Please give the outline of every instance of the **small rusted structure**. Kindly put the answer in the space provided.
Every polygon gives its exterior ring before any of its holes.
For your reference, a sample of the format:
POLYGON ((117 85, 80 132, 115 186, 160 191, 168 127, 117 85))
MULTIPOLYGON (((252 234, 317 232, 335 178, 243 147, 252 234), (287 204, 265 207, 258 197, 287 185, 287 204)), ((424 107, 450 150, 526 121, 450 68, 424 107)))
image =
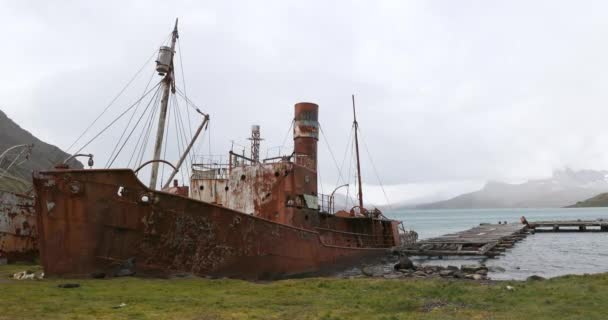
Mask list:
POLYGON ((34 198, 30 196, 26 195, 3 191, 0 191, 0 259, 5 259, 9 262, 24 260, 33 260, 37 255, 37 242, 36 219, 34 208, 34 198))

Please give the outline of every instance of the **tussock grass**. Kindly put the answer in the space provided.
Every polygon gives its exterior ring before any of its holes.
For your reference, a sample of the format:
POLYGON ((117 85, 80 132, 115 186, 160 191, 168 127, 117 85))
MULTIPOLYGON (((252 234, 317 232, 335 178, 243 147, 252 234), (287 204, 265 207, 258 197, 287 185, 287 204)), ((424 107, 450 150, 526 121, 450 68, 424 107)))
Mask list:
POLYGON ((0 266, 0 319, 268 319, 489 319, 607 319, 606 303, 608 299, 608 274, 585 276, 567 276, 544 281, 478 283, 470 281, 450 281, 442 279, 401 280, 316 278, 278 281, 267 283, 255 283, 237 280, 175 279, 116 278, 105 280, 83 279, 54 279, 18 281, 8 279, 12 273, 24 270, 39 270, 39 266, 25 265, 0 266), (58 283, 80 283, 80 288, 67 289, 57 288, 58 283), (507 284, 514 287, 512 291, 506 289, 507 284), (125 307, 113 308, 125 302, 125 307))

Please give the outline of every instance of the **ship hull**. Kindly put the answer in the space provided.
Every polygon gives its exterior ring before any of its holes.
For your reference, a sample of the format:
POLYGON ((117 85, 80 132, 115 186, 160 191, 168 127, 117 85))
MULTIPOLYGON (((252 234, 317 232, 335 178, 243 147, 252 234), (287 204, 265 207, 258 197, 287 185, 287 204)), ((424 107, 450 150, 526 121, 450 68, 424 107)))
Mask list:
MULTIPOLYGON (((386 254, 388 247, 359 247, 348 239, 348 245, 337 245, 336 234, 346 237, 352 234, 347 232, 332 233, 329 237, 313 229, 286 225, 186 197, 150 190, 139 181, 131 170, 113 169, 109 170, 60 170, 37 173, 34 177, 40 253, 41 261, 47 274, 62 276, 85 276, 102 273, 110 275, 126 268, 138 274, 162 276, 185 272, 203 276, 228 277, 254 280, 259 279, 271 279, 328 273, 367 260, 377 258, 386 254)), ((372 224, 377 222, 367 219, 372 224)))
POLYGON ((34 260, 37 256, 38 251, 37 246, 36 217, 34 211, 34 199, 30 196, 4 191, 0 191, 0 259, 4 259, 9 262, 28 260, 34 260))

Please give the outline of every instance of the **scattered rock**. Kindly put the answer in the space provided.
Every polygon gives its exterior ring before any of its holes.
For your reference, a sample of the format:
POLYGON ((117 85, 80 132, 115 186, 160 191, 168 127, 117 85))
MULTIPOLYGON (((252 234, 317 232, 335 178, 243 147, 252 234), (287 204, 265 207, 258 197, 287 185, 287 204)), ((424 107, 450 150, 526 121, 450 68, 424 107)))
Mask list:
POLYGON ((475 274, 482 275, 484 276, 487 275, 488 271, 487 269, 480 269, 476 271, 475 274))
POLYGON ((422 270, 422 271, 428 275, 434 274, 435 272, 433 268, 426 268, 422 270))
POLYGON ((445 270, 441 270, 439 273, 440 276, 445 277, 449 277, 453 275, 454 275, 455 271, 453 270, 447 269, 445 270))
POLYGON ((383 275, 383 278, 386 279, 397 279, 402 277, 402 275, 400 274, 387 274, 383 275))
POLYGON ((449 269, 447 270, 458 271, 459 269, 457 266, 449 265, 445 268, 449 269))
POLYGON ((80 287, 80 284, 76 283, 65 283, 63 284, 59 284, 58 287, 61 288, 76 288, 80 287))
POLYGON ((515 288, 509 285, 508 284, 505 288, 507 289, 505 290, 512 291, 515 289, 515 288))
POLYGON ((529 276, 526 280, 527 281, 540 281, 545 280, 545 278, 537 275, 531 275, 533 276, 529 276))
POLYGON ((504 272, 506 271, 505 268, 503 268, 499 266, 491 266, 487 269, 491 272, 504 272))
POLYGON ((469 273, 474 273, 478 270, 482 269, 482 267, 478 265, 462 265, 460 269, 461 269, 462 272, 469 273))
POLYGON ((116 309, 122 308, 127 306, 127 304, 123 302, 124 303, 118 304, 120 305, 114 306, 111 308, 116 309))
POLYGON ((478 274, 473 274, 472 277, 473 280, 484 280, 486 277, 482 275, 478 274))
POLYGON ((482 264, 480 265, 462 265, 461 268, 462 271, 468 273, 474 273, 480 270, 486 270, 487 272, 488 268, 484 265, 482 264))
POLYGON ((398 263, 396 265, 395 263, 394 269, 413 269, 415 268, 413 262, 406 256, 404 256, 400 258, 398 263))
POLYGON ((425 277, 428 275, 425 272, 421 271, 416 271, 412 274, 414 277, 418 277, 420 278, 425 277))
POLYGON ((366 266, 361 269, 361 270, 363 274, 369 277, 381 277, 384 273, 384 268, 380 266, 381 267, 375 266, 366 266))
POLYGON ((453 277, 459 279, 463 279, 465 278, 465 274, 461 271, 455 271, 453 275, 453 277))

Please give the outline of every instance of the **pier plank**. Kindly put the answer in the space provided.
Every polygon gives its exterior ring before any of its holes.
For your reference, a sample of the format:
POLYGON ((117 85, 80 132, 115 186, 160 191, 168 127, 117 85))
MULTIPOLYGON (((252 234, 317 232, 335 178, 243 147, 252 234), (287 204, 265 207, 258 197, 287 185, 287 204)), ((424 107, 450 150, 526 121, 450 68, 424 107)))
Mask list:
POLYGON ((482 224, 478 226, 464 231, 449 234, 417 242, 414 247, 401 249, 404 254, 422 256, 491 256, 495 255, 493 252, 496 247, 501 247, 505 245, 512 245, 513 242, 524 238, 526 234, 527 226, 522 224, 482 224))

